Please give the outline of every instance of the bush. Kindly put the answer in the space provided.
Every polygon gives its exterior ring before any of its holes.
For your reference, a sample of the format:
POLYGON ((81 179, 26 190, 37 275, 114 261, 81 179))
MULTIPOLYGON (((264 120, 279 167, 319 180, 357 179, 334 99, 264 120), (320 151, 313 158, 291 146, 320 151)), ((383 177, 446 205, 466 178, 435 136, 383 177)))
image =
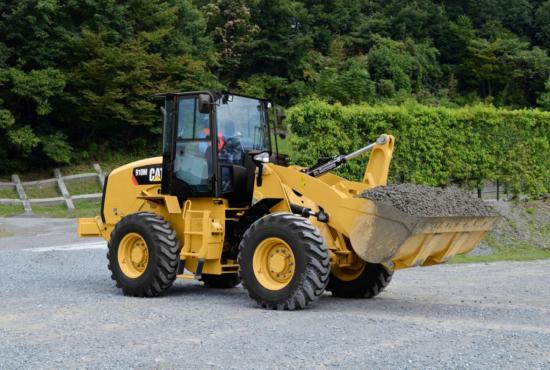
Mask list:
MULTIPOLYGON (((510 190, 517 193, 521 190, 537 195, 550 191, 550 113, 537 110, 505 110, 483 105, 455 109, 424 106, 414 102, 408 102, 402 106, 382 105, 350 105, 330 104, 316 99, 292 107, 288 113, 288 121, 292 134, 290 138, 293 148, 292 161, 301 165, 311 165, 320 157, 350 152, 372 142, 383 132, 396 136, 396 146, 390 172, 391 182, 410 182, 438 186, 453 184, 473 188, 480 186, 485 181, 498 181, 508 184, 510 190)), ((343 175, 355 179, 361 178, 367 158, 351 162, 338 171, 343 175)))

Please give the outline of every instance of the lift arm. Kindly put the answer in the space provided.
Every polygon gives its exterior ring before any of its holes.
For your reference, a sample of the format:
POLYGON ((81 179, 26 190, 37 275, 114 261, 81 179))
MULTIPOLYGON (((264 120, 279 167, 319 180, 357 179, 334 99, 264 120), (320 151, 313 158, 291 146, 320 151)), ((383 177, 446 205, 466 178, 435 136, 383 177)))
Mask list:
POLYGON ((381 135, 375 142, 351 153, 338 155, 333 157, 320 159, 316 164, 302 171, 313 177, 318 177, 346 163, 352 159, 360 156, 368 152, 373 151, 364 175, 363 182, 372 185, 383 185, 387 182, 387 178, 393 150, 394 138, 389 135, 381 135))

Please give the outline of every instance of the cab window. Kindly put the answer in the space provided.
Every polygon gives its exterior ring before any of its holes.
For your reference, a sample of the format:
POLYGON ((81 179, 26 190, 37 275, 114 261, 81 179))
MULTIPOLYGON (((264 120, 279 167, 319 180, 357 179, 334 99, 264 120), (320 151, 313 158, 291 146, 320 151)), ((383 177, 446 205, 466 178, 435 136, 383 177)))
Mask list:
POLYGON ((195 192, 200 193, 209 191, 209 182, 213 172, 212 167, 212 152, 210 134, 210 118, 209 114, 200 113, 198 109, 198 100, 194 97, 181 97, 178 102, 178 117, 174 166, 174 173, 176 178, 184 182, 195 192))

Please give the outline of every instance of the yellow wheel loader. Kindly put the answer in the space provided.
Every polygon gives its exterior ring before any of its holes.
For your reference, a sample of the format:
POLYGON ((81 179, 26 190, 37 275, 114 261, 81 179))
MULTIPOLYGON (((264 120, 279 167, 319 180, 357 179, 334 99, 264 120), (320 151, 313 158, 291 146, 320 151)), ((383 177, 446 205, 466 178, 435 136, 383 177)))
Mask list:
POLYGON ((493 226, 497 217, 424 217, 409 215, 390 205, 359 197, 364 191, 386 184, 395 141, 391 135, 381 135, 376 142, 350 154, 321 159, 310 169, 287 165, 285 157, 276 150, 277 128, 269 123, 268 115, 273 109, 268 101, 234 94, 206 92, 158 94, 163 115, 163 156, 133 162, 113 170, 105 180, 101 211, 99 217, 78 219, 78 234, 82 237, 102 237, 108 241, 108 264, 113 279, 125 295, 144 297, 158 296, 171 286, 176 278, 201 280, 209 287, 230 289, 241 282, 251 297, 262 307, 273 309, 301 309, 314 301, 327 290, 340 297, 374 297, 386 287, 395 269, 442 263, 457 254, 471 251, 493 226), (362 182, 349 181, 329 171, 368 151, 370 156, 362 182))

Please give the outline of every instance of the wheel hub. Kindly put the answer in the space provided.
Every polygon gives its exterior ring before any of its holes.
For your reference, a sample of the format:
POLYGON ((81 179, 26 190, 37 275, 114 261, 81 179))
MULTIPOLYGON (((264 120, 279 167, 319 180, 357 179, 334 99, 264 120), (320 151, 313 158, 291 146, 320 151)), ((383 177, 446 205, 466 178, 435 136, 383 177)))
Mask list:
POLYGON ((350 265, 345 267, 341 267, 336 264, 334 264, 331 270, 332 274, 335 275, 339 279, 345 281, 352 281, 358 278, 363 272, 365 268, 366 264, 365 262, 356 257, 350 265))
POLYGON ((295 262, 294 255, 290 246, 282 239, 274 237, 270 237, 263 240, 256 248, 253 259, 254 271, 256 277, 260 284, 266 288, 272 290, 279 290, 285 287, 291 281, 294 274, 295 266, 295 262))
POLYGON ((146 269, 148 261, 148 248, 146 243, 142 236, 136 233, 127 233, 122 239, 119 244, 118 251, 118 260, 121 271, 129 278, 136 278, 142 275, 146 269))
POLYGON ((136 264, 140 264, 142 263, 145 256, 145 253, 143 249, 139 248, 133 248, 131 254, 131 258, 132 262, 136 264))
POLYGON ((269 262, 269 267, 271 272, 276 273, 282 273, 285 268, 287 264, 285 260, 286 260, 285 256, 279 253, 270 256, 269 262))

